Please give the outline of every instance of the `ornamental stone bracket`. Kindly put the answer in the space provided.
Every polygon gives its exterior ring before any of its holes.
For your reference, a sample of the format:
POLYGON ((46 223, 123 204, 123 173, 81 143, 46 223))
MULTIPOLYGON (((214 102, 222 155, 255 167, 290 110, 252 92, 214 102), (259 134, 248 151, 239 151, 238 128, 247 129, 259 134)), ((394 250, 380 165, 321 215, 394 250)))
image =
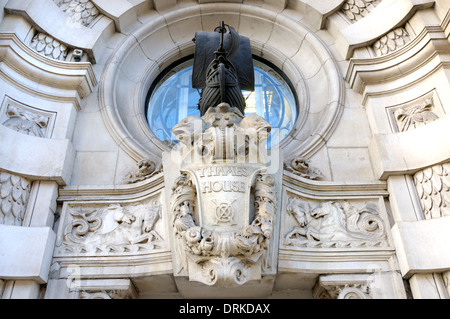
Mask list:
POLYGON ((184 289, 189 289, 189 295, 207 296, 211 291, 219 291, 226 296, 233 296, 237 292, 241 297, 253 293, 248 288, 255 284, 271 286, 276 270, 278 237, 276 227, 278 216, 278 197, 280 193, 281 179, 278 175, 282 171, 278 153, 275 149, 269 154, 264 146, 271 128, 264 119, 256 115, 243 116, 239 110, 222 102, 216 107, 209 108, 203 117, 188 117, 176 125, 173 130, 179 141, 178 148, 164 154, 163 163, 166 188, 172 187, 172 192, 166 192, 169 216, 172 228, 173 265, 175 277, 180 293, 185 293, 184 289), (198 286, 203 287, 192 292, 192 286, 198 286), (248 289, 240 289, 245 285, 248 289))

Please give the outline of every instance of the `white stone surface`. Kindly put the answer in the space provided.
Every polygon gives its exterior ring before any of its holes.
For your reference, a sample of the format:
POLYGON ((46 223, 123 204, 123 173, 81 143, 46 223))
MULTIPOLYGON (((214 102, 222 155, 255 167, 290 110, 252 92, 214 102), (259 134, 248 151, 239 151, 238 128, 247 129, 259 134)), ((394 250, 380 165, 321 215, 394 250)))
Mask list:
POLYGON ((51 258, 53 251, 54 243, 56 235, 49 227, 25 227, 0 225, 0 278, 16 280, 33 280, 41 284, 47 282, 50 268, 51 258))
MULTIPOLYGON (((52 1, 0 0, 0 135, 5 142, 0 148, 0 169, 32 179, 32 189, 23 225, 31 226, 0 232, 0 240, 13 233, 0 247, 27 268, 25 276, 16 274, 22 268, 4 264, 0 253, 0 277, 4 298, 40 298, 41 284, 52 274, 45 291, 46 298, 132 297, 137 298, 223 297, 231 293, 235 296, 317 298, 323 292, 334 297, 404 298, 406 293, 401 279, 408 280, 413 298, 448 298, 448 273, 450 265, 446 231, 449 217, 425 221, 411 175, 428 167, 448 161, 450 98, 448 67, 450 59, 450 2, 446 0, 383 0, 369 15, 355 23, 347 18, 341 8, 347 1, 209 0, 116 0, 91 0, 103 16, 89 27, 69 23, 66 14, 52 1), (384 219, 388 245, 381 247, 320 247, 321 241, 316 248, 284 245, 287 234, 301 234, 302 227, 286 209, 281 210, 279 228, 275 229, 280 251, 270 260, 277 262, 277 272, 228 292, 188 282, 171 250, 175 249, 169 237, 171 217, 166 210, 154 230, 163 237, 165 246, 150 252, 139 251, 142 247, 134 243, 109 253, 101 246, 96 254, 88 254, 75 245, 72 252, 59 249, 52 257, 54 235, 50 229, 56 215, 57 243, 61 244, 71 225, 66 213, 82 209, 106 209, 110 204, 133 205, 158 197, 163 207, 169 206, 172 185, 164 183, 176 173, 166 170, 130 183, 124 177, 135 171, 143 159, 160 164, 166 147, 153 135, 145 119, 145 97, 152 82, 169 63, 193 53, 192 34, 199 30, 212 31, 222 19, 251 40, 252 52, 277 65, 291 79, 299 99, 299 117, 293 132, 280 146, 287 159, 301 158, 320 170, 325 180, 313 180, 292 170, 282 170, 283 190, 280 201, 285 207, 291 197, 297 197, 317 208, 333 201, 348 201, 359 210, 367 202, 374 204, 384 219), (60 42, 84 49, 90 62, 61 62, 46 57, 29 46, 36 30, 46 33, 60 42), (423 127, 399 133, 393 111, 411 106, 429 95, 433 97, 437 119, 423 127), (50 118, 43 138, 29 136, 4 127, 9 105, 50 118), (376 56, 372 44, 401 25, 410 33, 410 42, 386 55, 376 56), (68 279, 83 284, 84 290, 69 290, 68 279), (23 256, 37 246, 30 254, 40 254, 31 262, 23 256), (105 289, 114 289, 120 293, 112 294, 105 289)), ((115 221, 106 218, 99 234, 91 222, 90 239, 110 234, 115 221)))
POLYGON ((436 272, 448 271, 450 267, 450 256, 444 243, 448 242, 449 239, 448 228, 450 224, 450 217, 443 217, 438 219, 423 220, 417 221, 399 221, 392 227, 392 232, 397 249, 397 253, 401 270, 403 276, 410 277, 413 273, 436 272), (430 245, 433 245, 433 249, 430 249, 430 245))
POLYGON ((32 179, 53 180, 62 185, 70 183, 74 152, 73 148, 69 140, 59 139, 45 139, 18 133, 4 126, 0 126, 0 135, 2 140, 9 140, 8 144, 2 143, 0 147, 0 167, 5 170, 19 173, 32 179))
POLYGON ((450 116, 445 117, 431 123, 424 127, 413 130, 400 133, 386 134, 379 134, 375 135, 369 147, 376 177, 384 179, 393 174, 414 172, 420 168, 429 166, 435 163, 444 162, 450 160, 450 149, 442 146, 448 144, 450 131, 450 116))

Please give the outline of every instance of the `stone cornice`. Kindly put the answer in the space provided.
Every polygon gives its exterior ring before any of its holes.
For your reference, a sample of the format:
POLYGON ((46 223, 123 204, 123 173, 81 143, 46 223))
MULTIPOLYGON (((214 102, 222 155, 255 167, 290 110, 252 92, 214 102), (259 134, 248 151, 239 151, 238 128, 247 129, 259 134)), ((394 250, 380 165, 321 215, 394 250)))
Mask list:
POLYGON ((434 1, 426 0, 383 0, 369 15, 355 23, 341 29, 340 31, 342 38, 341 38, 344 56, 348 59, 353 55, 353 51, 357 48, 369 45, 393 29, 400 26, 410 18, 413 14, 419 10, 430 8, 434 5, 434 1))
MULTIPOLYGON (((376 95, 380 89, 376 86, 388 82, 400 81, 389 91, 398 90, 422 80, 426 77, 442 67, 449 68, 450 58, 447 53, 450 47, 450 45, 440 26, 426 26, 420 34, 409 43, 403 47, 389 54, 375 58, 363 59, 353 58, 350 61, 346 76, 346 80, 350 85, 352 89, 359 93, 363 94, 363 103, 364 105, 370 95, 376 95)), ((386 90, 382 90, 384 94, 386 90)))
POLYGON ((110 185, 98 186, 68 186, 60 189, 58 201, 82 201, 86 202, 109 201, 126 200, 130 201, 137 200, 150 196, 161 191, 164 187, 164 178, 163 173, 159 173, 154 176, 143 181, 131 184, 110 185))
POLYGON ((19 15, 23 17, 39 31, 43 31, 66 45, 84 50, 88 55, 91 62, 95 63, 98 57, 103 51, 101 39, 111 33, 114 29, 112 20, 106 17, 102 17, 94 26, 88 28, 80 24, 74 23, 69 20, 67 16, 53 1, 39 0, 12 0, 7 3, 4 11, 10 14, 19 15), (52 19, 47 19, 50 14, 52 19))
POLYGON ((286 190, 290 190, 314 197, 329 198, 340 198, 338 197, 346 198, 350 196, 369 197, 380 196, 384 197, 388 196, 387 185, 385 182, 376 181, 360 182, 350 182, 342 183, 338 182, 320 181, 311 180, 300 177, 292 173, 285 171, 283 177, 283 184, 286 190))
POLYGON ((22 42, 14 33, 0 33, 0 59, 3 65, 0 69, 1 73, 19 86, 24 88, 34 94, 54 100, 58 100, 74 103, 77 109, 81 109, 80 98, 84 98, 92 92, 97 82, 91 63, 85 62, 67 62, 51 59, 44 56, 33 50, 22 42))

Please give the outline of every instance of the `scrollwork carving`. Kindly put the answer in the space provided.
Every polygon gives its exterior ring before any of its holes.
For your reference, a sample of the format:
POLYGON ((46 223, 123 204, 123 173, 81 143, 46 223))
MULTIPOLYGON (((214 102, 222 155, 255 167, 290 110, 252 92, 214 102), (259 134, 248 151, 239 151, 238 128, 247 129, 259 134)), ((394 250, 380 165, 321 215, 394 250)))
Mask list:
POLYGON ((65 61, 69 51, 68 47, 64 44, 59 42, 59 41, 48 35, 43 33, 37 33, 33 38, 31 42, 30 47, 39 53, 47 57, 52 58, 56 60, 65 61))
POLYGON ((129 172, 124 178, 124 182, 129 184, 139 182, 151 177, 158 173, 162 171, 162 166, 157 164, 153 161, 150 159, 145 159, 140 161, 137 163, 138 169, 134 172, 129 172))
POLYGON ((310 160, 307 159, 302 157, 298 157, 291 160, 290 163, 284 163, 284 169, 295 174, 307 179, 313 180, 317 180, 321 181, 326 179, 325 178, 320 170, 316 168, 312 167, 310 167, 310 160))
POLYGON ((226 232, 212 231, 198 225, 194 222, 196 191, 195 187, 191 179, 185 173, 177 179, 173 189, 173 202, 172 206, 173 218, 173 225, 177 237, 183 240, 186 250, 193 255, 202 256, 250 256, 262 251, 267 247, 267 241, 271 238, 273 230, 273 220, 275 213, 275 206, 276 202, 274 186, 274 182, 271 176, 267 175, 260 175, 256 178, 255 187, 255 216, 250 225, 246 225, 238 231, 226 232))
POLYGON ((301 200, 300 198, 291 197, 288 202, 287 211, 296 221, 298 225, 290 232, 285 236, 285 245, 303 247, 349 248, 356 247, 382 247, 387 246, 385 225, 382 219, 375 208, 369 205, 364 208, 359 210, 347 201, 340 203, 335 201, 331 201, 320 203, 316 208, 311 208, 310 204, 301 200))
POLYGON ((61 246, 64 252, 81 253, 121 253, 153 250, 161 247, 162 239, 158 233, 154 230, 155 225, 161 216, 161 207, 156 201, 150 205, 143 204, 125 207, 119 204, 112 204, 107 207, 103 207, 98 209, 86 208, 79 208, 70 211, 71 220, 65 227, 63 234, 64 238, 61 246), (108 222, 109 226, 105 226, 108 222))
POLYGON ((272 238, 276 212, 277 193, 275 178, 267 172, 263 142, 267 140, 270 127, 266 121, 258 116, 243 117, 239 110, 222 102, 216 107, 210 107, 202 118, 190 117, 181 121, 172 129, 180 142, 179 156, 180 174, 173 182, 170 208, 174 233, 187 257, 190 267, 197 269, 189 272, 190 279, 200 281, 208 285, 241 285, 251 279, 256 279, 261 273, 261 256, 267 252, 272 238))
POLYGON ((356 284, 341 284, 343 285, 338 285, 330 287, 324 287, 317 296, 317 298, 322 299, 371 299, 369 292, 369 288, 368 285, 356 284))

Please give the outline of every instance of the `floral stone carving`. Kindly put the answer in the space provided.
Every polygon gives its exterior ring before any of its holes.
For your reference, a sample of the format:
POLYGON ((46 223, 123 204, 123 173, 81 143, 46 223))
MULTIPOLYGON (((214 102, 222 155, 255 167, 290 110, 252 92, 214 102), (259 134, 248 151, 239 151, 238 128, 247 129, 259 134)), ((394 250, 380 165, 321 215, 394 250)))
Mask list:
POLYGON ((34 136, 41 137, 45 137, 45 129, 47 129, 49 121, 49 117, 48 117, 24 110, 12 105, 8 105, 6 112, 6 120, 2 124, 7 127, 21 133, 34 136))
POLYGON ((78 207, 70 210, 69 213, 70 218, 64 229, 62 243, 57 243, 56 251, 62 254, 71 253, 76 253, 87 254, 91 253, 102 254, 136 252, 147 251, 160 248, 163 240, 154 228, 161 215, 161 207, 159 203, 155 202, 150 204, 142 204, 125 207, 119 204, 113 204, 98 209, 78 207))
POLYGON ((216 107, 210 107, 203 117, 190 117, 177 124, 173 130, 180 142, 180 150, 171 152, 172 165, 166 161, 165 169, 174 170, 174 165, 178 165, 180 174, 174 178, 170 208, 173 227, 177 244, 185 254, 186 260, 182 261, 182 267, 188 270, 189 280, 201 282, 208 285, 225 286, 241 285, 250 280, 257 280, 261 278, 262 261, 271 243, 276 211, 276 178, 267 172, 266 159, 262 148, 269 134, 270 126, 263 118, 253 114, 244 118, 239 110, 222 102, 216 107))
POLYGON ((317 207, 311 208, 310 204, 299 198, 290 197, 287 207, 287 211, 296 221, 298 225, 290 232, 285 236, 285 245, 301 247, 322 247, 326 248, 361 247, 383 247, 387 246, 387 237, 384 223, 376 209, 367 205, 364 209, 359 210, 347 201, 341 203, 336 201, 329 201, 320 203, 317 207))
POLYGON ((439 118, 437 114, 433 112, 434 104, 432 98, 428 98, 420 104, 411 106, 413 107, 403 108, 399 109, 394 112, 394 115, 397 121, 398 127, 400 132, 411 130, 428 124, 438 119, 439 118))

